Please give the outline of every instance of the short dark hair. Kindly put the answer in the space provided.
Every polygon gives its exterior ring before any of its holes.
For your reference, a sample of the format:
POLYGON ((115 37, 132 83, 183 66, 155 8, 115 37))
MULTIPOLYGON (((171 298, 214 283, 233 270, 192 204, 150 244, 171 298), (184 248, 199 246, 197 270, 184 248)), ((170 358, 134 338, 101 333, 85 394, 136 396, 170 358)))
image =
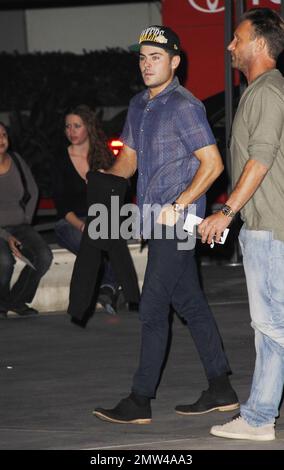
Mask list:
POLYGON ((267 43, 269 55, 275 60, 276 60, 284 48, 284 21, 279 14, 275 11, 269 8, 255 8, 247 11, 242 17, 242 21, 248 20, 251 22, 254 29, 255 37, 263 37, 267 43))
POLYGON ((173 57, 178 55, 179 56, 180 56, 180 52, 178 53, 174 51, 169 49, 165 49, 165 50, 168 54, 170 57, 170 58, 174 58, 173 57))

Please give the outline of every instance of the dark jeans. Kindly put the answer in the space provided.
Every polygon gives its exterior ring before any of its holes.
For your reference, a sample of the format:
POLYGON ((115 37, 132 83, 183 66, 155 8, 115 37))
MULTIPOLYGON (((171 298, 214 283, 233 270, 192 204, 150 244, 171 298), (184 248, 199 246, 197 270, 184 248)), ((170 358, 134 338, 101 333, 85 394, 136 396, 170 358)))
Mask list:
MULTIPOLYGON (((65 248, 77 256, 80 247, 82 236, 82 232, 74 227, 74 226, 64 219, 61 219, 56 223, 54 228, 57 240, 59 245, 65 248)), ((100 278, 100 287, 108 286, 113 288, 115 290, 117 289, 118 285, 114 272, 108 259, 105 254, 103 258, 102 270, 100 278)), ((81 220, 84 221, 87 219, 82 217, 81 220)))
MULTIPOLYGON (((139 311, 142 328, 142 335, 140 359, 139 367, 134 376, 132 390, 137 393, 149 397, 154 397, 160 377, 168 343, 169 329, 169 314, 171 305, 178 314, 183 317, 187 324, 197 349, 208 379, 213 378, 230 371, 227 359, 223 350, 221 338, 211 311, 200 286, 194 254, 194 249, 188 250, 177 250, 177 239, 150 239, 149 244, 148 261, 146 270, 139 311)), ((184 361, 185 367, 191 360, 185 356, 184 361)))
POLYGON ((15 259, 10 250, 8 243, 4 239, 0 238, 0 309, 4 310, 8 310, 9 308, 21 306, 26 303, 30 303, 34 297, 40 281, 42 277, 50 267, 52 260, 52 253, 49 247, 39 234, 29 225, 24 224, 17 226, 5 227, 9 233, 14 236, 22 243, 25 255, 33 264, 36 268, 36 270, 26 265, 21 272, 17 280, 10 290, 10 282, 14 271, 15 259))

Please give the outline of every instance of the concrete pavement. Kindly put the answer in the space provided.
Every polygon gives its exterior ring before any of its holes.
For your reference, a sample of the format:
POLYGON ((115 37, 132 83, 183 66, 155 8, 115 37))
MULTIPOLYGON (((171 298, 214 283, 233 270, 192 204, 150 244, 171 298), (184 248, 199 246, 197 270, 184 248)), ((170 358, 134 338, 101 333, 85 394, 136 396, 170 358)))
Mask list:
MULTIPOLYGON (((0 322, 1 347, 0 368, 0 449, 31 449, 36 450, 53 449, 150 450, 154 449, 167 450, 269 450, 284 449, 284 413, 278 418, 276 431, 277 440, 265 443, 221 439, 209 435, 210 426, 228 421, 236 412, 224 413, 216 412, 194 417, 179 416, 174 411, 175 404, 194 402, 207 385, 198 356, 187 328, 175 314, 173 319, 171 349, 156 399, 152 401, 153 419, 152 425, 121 425, 102 422, 91 415, 95 406, 111 407, 128 394, 138 357, 140 327, 137 314, 123 311, 115 318, 103 313, 94 314, 85 331, 72 324, 65 312, 52 312, 40 314, 38 318, 23 319, 15 316, 0 322)), ((249 392, 254 361, 253 333, 250 327, 246 288, 242 267, 210 265, 201 267, 203 283, 222 335, 225 347, 233 372, 232 381, 241 401, 246 399, 249 392)))

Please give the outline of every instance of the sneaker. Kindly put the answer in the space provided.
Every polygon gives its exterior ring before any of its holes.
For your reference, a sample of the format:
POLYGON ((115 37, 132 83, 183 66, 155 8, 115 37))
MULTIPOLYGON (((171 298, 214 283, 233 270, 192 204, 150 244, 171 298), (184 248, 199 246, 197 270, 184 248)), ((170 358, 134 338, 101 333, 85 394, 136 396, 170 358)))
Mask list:
POLYGON ((224 392, 218 396, 213 392, 208 389, 208 390, 202 392, 201 396, 195 403, 187 405, 177 405, 175 409, 177 414, 186 415, 198 415, 208 413, 212 411, 223 411, 223 412, 235 410, 239 407, 239 404, 237 396, 233 389, 229 389, 225 394, 224 392))
POLYGON ((150 398, 144 405, 139 405, 134 399, 132 393, 130 396, 120 401, 116 407, 111 409, 96 408, 93 413, 96 417, 102 420, 111 422, 115 423, 126 424, 151 424, 151 413, 150 398))
POLYGON ((33 317, 38 316, 38 314, 39 312, 35 309, 25 304, 19 306, 13 307, 10 308, 11 311, 16 313, 21 317, 33 317))
POLYGON ((240 415, 238 417, 227 423, 223 425, 216 425, 211 428, 210 433, 215 436, 220 437, 235 439, 243 439, 259 441, 270 441, 275 439, 275 433, 274 424, 267 424, 259 427, 249 425, 240 415))
POLYGON ((98 298, 98 302, 108 314, 112 315, 116 315, 117 313, 115 309, 115 294, 112 288, 107 286, 105 286, 100 289, 98 298))

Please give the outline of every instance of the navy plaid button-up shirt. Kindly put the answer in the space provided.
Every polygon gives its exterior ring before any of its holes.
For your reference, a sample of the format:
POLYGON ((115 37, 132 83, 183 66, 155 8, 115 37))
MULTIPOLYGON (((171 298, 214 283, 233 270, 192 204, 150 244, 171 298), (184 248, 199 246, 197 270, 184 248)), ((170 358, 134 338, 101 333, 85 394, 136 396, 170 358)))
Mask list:
MULTIPOLYGON (((127 117, 121 138, 125 144, 136 151, 138 164, 137 202, 142 215, 143 204, 158 204, 162 205, 174 202, 191 182, 200 164, 198 160, 194 155, 194 151, 215 143, 215 139, 207 120, 204 105, 187 90, 181 86, 176 76, 169 86, 152 99, 149 99, 149 93, 147 89, 136 95, 130 102, 127 117)), ((205 211, 205 195, 195 201, 197 215, 203 218, 205 211)))

